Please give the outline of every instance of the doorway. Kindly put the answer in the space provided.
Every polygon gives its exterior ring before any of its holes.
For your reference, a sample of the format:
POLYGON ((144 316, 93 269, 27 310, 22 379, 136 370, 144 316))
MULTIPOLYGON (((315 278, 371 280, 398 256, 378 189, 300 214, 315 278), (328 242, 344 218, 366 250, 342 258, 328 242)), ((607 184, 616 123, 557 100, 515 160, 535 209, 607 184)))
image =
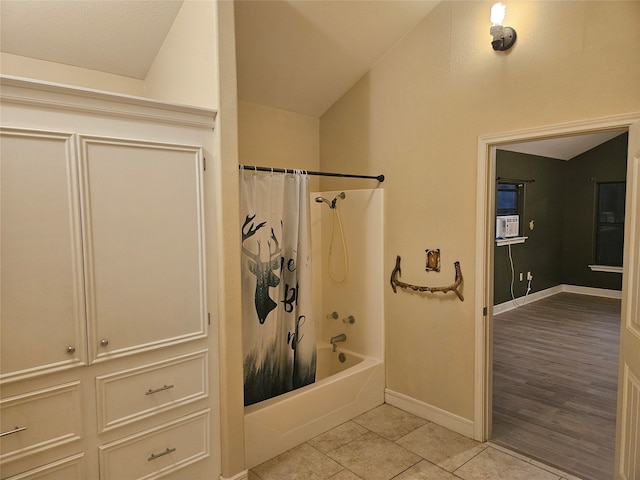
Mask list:
POLYGON ((616 229, 624 229, 624 197, 628 143, 626 129, 555 139, 556 149, 548 145, 543 149, 535 142, 501 146, 496 155, 497 188, 496 199, 498 220, 514 218, 512 231, 495 231, 505 239, 495 241, 494 256, 492 442, 536 459, 586 480, 612 480, 614 461, 623 241, 616 229), (605 228, 618 243, 606 242, 593 232, 605 228), (608 201, 613 186, 622 187, 617 201, 608 201), (609 272, 593 271, 586 265, 604 266, 606 261, 609 272), (604 211, 594 217, 594 206, 604 211), (613 222, 599 224, 599 217, 613 222), (602 248, 603 255, 594 256, 602 248))
MULTIPOLYGON (((495 224, 493 218, 495 210, 496 149, 505 144, 557 139, 578 135, 624 129, 628 128, 640 119, 640 115, 635 114, 604 119, 560 125, 490 136, 479 137, 478 159, 477 260, 476 281, 481 287, 480 293, 476 298, 476 385, 474 435, 477 440, 485 441, 492 437, 492 417, 493 331, 494 265, 495 224)), ((625 265, 625 274, 629 266, 635 272, 638 260, 633 258, 625 265)), ((622 456, 619 426, 618 431, 617 458, 622 456)), ((623 284, 623 303, 629 291, 629 281, 623 284)), ((634 125, 633 144, 638 145, 638 128, 634 125)), ((628 304, 635 305, 636 301, 633 296, 628 298, 628 304)), ((633 212, 627 211, 627 217, 633 212)), ((621 410, 618 404, 618 415, 621 410)))

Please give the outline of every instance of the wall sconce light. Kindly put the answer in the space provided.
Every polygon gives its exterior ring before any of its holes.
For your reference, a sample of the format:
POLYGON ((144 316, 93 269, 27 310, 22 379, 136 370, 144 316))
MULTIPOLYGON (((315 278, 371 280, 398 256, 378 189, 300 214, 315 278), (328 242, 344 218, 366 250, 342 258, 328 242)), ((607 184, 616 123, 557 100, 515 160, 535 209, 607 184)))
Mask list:
POLYGON ((505 16, 506 8, 504 4, 500 3, 495 3, 491 9, 491 21, 492 25, 490 29, 490 34, 494 37, 491 43, 494 50, 499 51, 505 51, 512 47, 516 40, 516 33, 513 28, 501 25, 505 16))

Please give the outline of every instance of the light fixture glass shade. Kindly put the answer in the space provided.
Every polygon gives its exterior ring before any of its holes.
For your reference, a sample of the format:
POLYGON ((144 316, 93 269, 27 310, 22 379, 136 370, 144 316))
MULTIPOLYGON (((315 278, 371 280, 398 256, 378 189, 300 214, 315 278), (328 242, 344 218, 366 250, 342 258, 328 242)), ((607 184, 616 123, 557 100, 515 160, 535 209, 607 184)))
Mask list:
POLYGON ((491 11, 490 20, 493 25, 501 25, 505 18, 506 6, 501 3, 497 3, 492 6, 491 11))

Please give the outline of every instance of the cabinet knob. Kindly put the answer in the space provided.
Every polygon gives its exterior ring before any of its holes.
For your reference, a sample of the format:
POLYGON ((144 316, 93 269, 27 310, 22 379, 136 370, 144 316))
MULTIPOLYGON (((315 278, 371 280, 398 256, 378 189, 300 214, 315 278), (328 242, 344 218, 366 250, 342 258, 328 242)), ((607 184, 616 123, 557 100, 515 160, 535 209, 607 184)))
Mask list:
POLYGON ((100 342, 100 344, 102 347, 106 347, 109 343, 110 342, 106 339, 102 339, 100 342))
POLYGON ((67 352, 68 354, 72 354, 75 353, 76 348, 73 346, 68 346, 67 348, 67 352))

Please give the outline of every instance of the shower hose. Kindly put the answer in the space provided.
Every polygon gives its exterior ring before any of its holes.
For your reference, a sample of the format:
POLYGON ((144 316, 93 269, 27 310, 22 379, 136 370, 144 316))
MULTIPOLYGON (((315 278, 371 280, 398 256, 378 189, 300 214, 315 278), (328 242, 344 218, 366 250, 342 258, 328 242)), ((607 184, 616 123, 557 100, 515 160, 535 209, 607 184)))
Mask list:
POLYGON ((349 269, 346 244, 345 240, 343 227, 340 214, 337 206, 331 209, 333 211, 332 224, 332 230, 327 261, 328 271, 330 277, 332 281, 339 284, 343 283, 347 280, 349 269), (341 240, 344 263, 344 272, 341 278, 334 274, 331 261, 332 257, 335 233, 336 233, 336 222, 338 226, 341 240))

